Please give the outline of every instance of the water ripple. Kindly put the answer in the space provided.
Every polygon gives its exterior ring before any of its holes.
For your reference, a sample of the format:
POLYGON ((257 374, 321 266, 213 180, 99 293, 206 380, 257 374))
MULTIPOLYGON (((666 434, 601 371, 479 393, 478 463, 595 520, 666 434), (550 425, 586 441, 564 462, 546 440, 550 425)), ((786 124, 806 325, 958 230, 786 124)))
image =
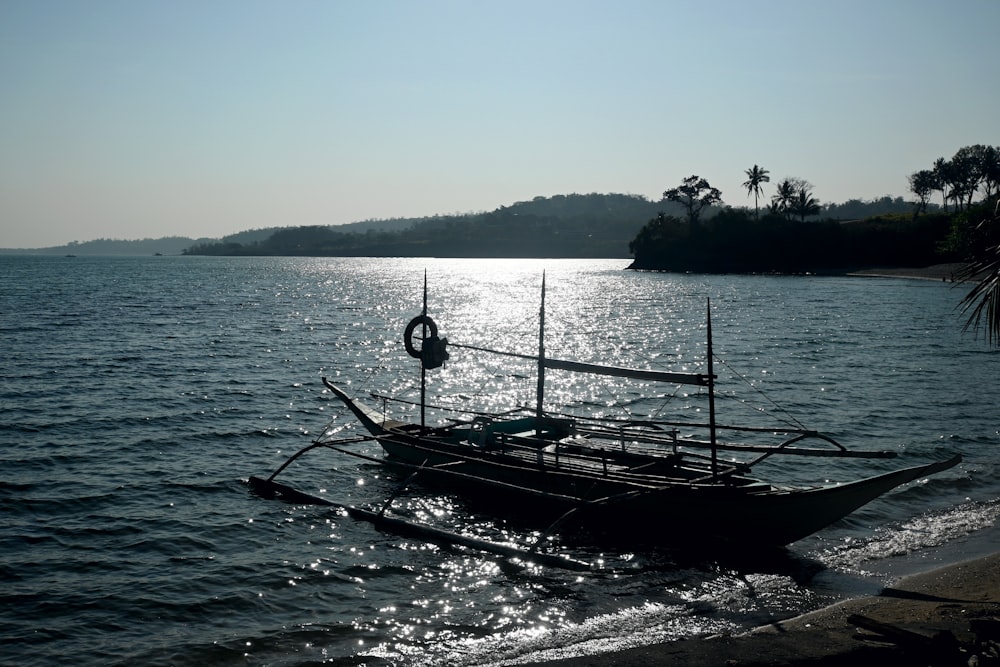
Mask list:
MULTIPOLYGON (((0 641, 11 664, 456 664, 551 659, 736 629, 817 606, 865 584, 887 560, 959 543, 996 525, 1000 488, 993 453, 1000 442, 994 387, 1000 356, 964 336, 954 314, 955 292, 936 284, 827 278, 740 277, 626 273, 622 262, 321 259, 93 258, 0 257, 7 278, 0 302, 5 361, 0 432, 0 550, 0 641), (495 557, 393 537, 328 509, 267 502, 248 493, 246 477, 269 473, 328 424, 349 436, 358 426, 323 390, 318 378, 328 375, 353 391, 416 397, 418 382, 397 337, 419 310, 424 269, 430 278, 429 306, 444 334, 454 341, 532 353, 541 271, 548 271, 550 355, 646 367, 700 369, 704 363, 704 299, 712 297, 719 378, 727 417, 764 424, 781 415, 757 390, 794 415, 852 445, 898 451, 906 461, 962 453, 963 466, 899 489, 788 551, 758 559, 663 549, 623 553, 555 535, 552 547, 601 567, 585 574, 513 567, 495 557)), ((665 406, 706 410, 705 395, 615 380, 602 384, 555 372, 548 380, 552 407, 581 414, 658 415, 665 406)), ((474 360, 463 352, 431 378, 432 399, 461 409, 530 403, 535 370, 528 364, 474 360)), ((400 486, 397 476, 342 455, 319 450, 295 462, 281 478, 340 502, 376 507, 400 486)), ((397 497, 392 513, 501 542, 528 546, 540 528, 415 487, 397 497)), ((840 481, 875 472, 895 462, 834 462, 822 478, 840 481)), ((816 481, 815 461, 761 467, 787 481, 816 481)), ((364 442, 356 451, 377 457, 377 446, 364 442)))

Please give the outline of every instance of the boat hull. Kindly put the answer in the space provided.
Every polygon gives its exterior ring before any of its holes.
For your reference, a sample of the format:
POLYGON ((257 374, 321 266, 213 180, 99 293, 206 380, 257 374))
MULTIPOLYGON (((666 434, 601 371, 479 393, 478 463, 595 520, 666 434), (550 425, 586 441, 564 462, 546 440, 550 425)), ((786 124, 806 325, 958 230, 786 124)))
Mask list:
POLYGON ((537 459, 509 456, 502 450, 488 449, 448 439, 443 431, 386 420, 327 381, 327 386, 349 407, 387 453, 386 463, 416 474, 415 481, 455 493, 475 503, 504 514, 526 517, 543 529, 584 530, 591 534, 644 543, 666 544, 686 548, 710 542, 731 542, 743 545, 784 546, 815 533, 898 486, 953 467, 961 461, 960 456, 891 472, 848 483, 813 487, 779 488, 738 474, 698 476, 666 456, 649 458, 647 465, 661 465, 660 473, 643 475, 614 471, 589 458, 590 469, 569 465, 572 456, 562 460, 539 449, 537 459))
POLYGON ((499 460, 488 455, 470 456, 462 452, 451 452, 442 444, 402 434, 384 433, 377 438, 389 458, 387 462, 410 471, 417 470, 415 481, 456 493, 480 506, 485 505, 505 514, 531 517, 541 526, 559 520, 564 529, 571 527, 618 539, 626 536, 632 541, 688 546, 698 542, 734 542, 766 546, 784 546, 815 533, 897 487, 956 465, 961 457, 907 468, 848 483, 808 488, 783 489, 741 478, 740 484, 664 482, 655 486, 642 486, 613 479, 563 472, 551 465, 534 468, 499 460))

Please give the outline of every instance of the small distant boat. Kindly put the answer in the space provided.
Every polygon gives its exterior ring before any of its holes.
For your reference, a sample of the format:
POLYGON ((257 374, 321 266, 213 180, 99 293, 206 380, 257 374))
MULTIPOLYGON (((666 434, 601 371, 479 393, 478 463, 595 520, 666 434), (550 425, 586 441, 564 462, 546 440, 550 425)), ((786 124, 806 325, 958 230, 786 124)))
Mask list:
MULTIPOLYGON (((478 504, 533 519, 548 532, 566 531, 599 538, 685 546, 719 541, 766 547, 782 547, 815 533, 896 487, 960 464, 961 456, 916 465, 846 483, 789 486, 752 477, 752 467, 773 456, 891 458, 895 452, 849 450, 829 436, 810 430, 726 426, 717 421, 710 302, 708 307, 706 369, 701 373, 680 373, 615 367, 549 358, 545 352, 545 292, 543 276, 538 353, 530 356, 448 343, 428 314, 425 279, 423 312, 409 323, 404 333, 404 349, 421 362, 420 423, 398 421, 359 402, 324 377, 327 388, 346 405, 387 455, 381 463, 411 474, 414 481, 452 492, 478 504), (707 392, 708 421, 610 420, 559 416, 545 411, 545 371, 556 370, 696 386, 707 392), (537 393, 534 406, 501 413, 468 415, 444 425, 426 425, 426 375, 450 357, 449 347, 530 359, 537 364, 537 393), (774 444, 751 444, 764 435, 781 439, 774 444), (723 432, 742 438, 739 442, 722 439, 723 432)), ((260 493, 304 503, 315 498, 273 481, 275 476, 305 451, 323 446, 350 454, 343 441, 324 434, 310 446, 294 455, 268 479, 251 478, 251 485, 260 493)))

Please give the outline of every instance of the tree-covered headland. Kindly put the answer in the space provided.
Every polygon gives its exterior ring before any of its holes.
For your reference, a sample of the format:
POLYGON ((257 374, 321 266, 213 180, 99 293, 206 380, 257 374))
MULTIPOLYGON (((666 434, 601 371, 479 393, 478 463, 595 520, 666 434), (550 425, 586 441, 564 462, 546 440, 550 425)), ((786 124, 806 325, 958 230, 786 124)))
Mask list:
POLYGON ((305 226, 261 231, 193 245, 184 253, 199 255, 517 257, 632 257, 634 269, 677 271, 748 272, 813 272, 889 266, 919 266, 962 259, 966 210, 997 195, 997 148, 973 145, 959 150, 951 160, 940 159, 909 177, 913 201, 886 197, 877 200, 819 204, 808 181, 791 177, 772 183, 768 170, 756 165, 745 171, 747 206, 725 205, 722 193, 701 176, 689 177, 654 201, 638 195, 592 193, 538 197, 493 211, 363 223, 343 227, 305 226))
MULTIPOLYGON (((184 254, 228 256, 358 256, 515 257, 630 258, 629 248, 647 222, 661 214, 682 217, 686 211, 681 203, 663 200, 653 201, 637 195, 591 193, 539 197, 487 212, 408 219, 378 220, 341 226, 310 226, 264 229, 232 235, 219 240, 204 240, 187 248, 184 254)), ((913 205, 899 197, 883 197, 872 201, 851 200, 841 204, 825 204, 821 215, 855 218, 889 213, 908 214, 913 205)), ((706 209, 704 219, 742 209, 714 205, 706 209)))
POLYGON ((793 273, 840 272, 873 267, 922 267, 945 262, 958 261, 959 257, 942 246, 952 223, 948 214, 936 213, 915 218, 908 214, 892 214, 850 222, 827 220, 804 223, 770 212, 756 219, 752 213, 737 209, 727 209, 702 223, 692 224, 688 219, 661 214, 644 226, 630 246, 635 259, 630 268, 645 270, 735 273, 793 273))
POLYGON ((919 267, 937 263, 966 261, 970 255, 973 230, 996 200, 1000 184, 1000 148, 978 145, 961 148, 949 161, 939 157, 931 167, 915 172, 908 177, 913 200, 908 211, 886 211, 864 216, 843 215, 849 207, 822 206, 813 195, 810 182, 797 178, 786 178, 776 184, 769 198, 764 186, 771 182, 769 171, 756 164, 745 171, 747 196, 753 198, 754 207, 723 207, 710 217, 701 215, 703 209, 721 203, 721 193, 700 176, 692 176, 663 193, 663 201, 680 203, 683 215, 660 212, 646 223, 629 246, 635 259, 630 268, 651 270, 723 272, 781 272, 786 273, 839 271, 870 267, 919 267), (941 206, 930 202, 936 192, 941 195, 941 206))

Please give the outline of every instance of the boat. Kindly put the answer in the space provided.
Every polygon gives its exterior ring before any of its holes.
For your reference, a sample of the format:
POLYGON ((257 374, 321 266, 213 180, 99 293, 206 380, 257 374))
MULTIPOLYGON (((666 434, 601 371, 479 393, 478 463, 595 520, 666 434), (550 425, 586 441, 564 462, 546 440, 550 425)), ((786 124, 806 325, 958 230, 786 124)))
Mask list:
MULTIPOLYGON (((698 373, 625 368, 551 358, 545 352, 545 280, 543 275, 537 356, 447 342, 428 313, 426 275, 423 311, 405 327, 403 343, 406 352, 420 362, 420 422, 397 419, 358 400, 327 378, 322 379, 330 393, 344 404, 384 451, 385 458, 369 457, 352 451, 328 429, 313 444, 294 455, 268 479, 250 478, 257 492, 300 503, 318 499, 273 481, 275 476, 308 450, 323 447, 377 461, 404 473, 405 482, 443 489, 487 510, 536 522, 544 536, 559 532, 583 539, 685 547, 722 543, 764 547, 783 547, 814 534, 897 487, 956 466, 962 461, 959 455, 870 475, 850 482, 790 485, 756 478, 752 469, 771 457, 847 457, 877 459, 896 457, 896 452, 847 449, 829 435, 806 429, 723 425, 717 418, 710 301, 706 308, 707 338, 705 369, 698 373), (707 393, 708 421, 703 423, 653 420, 611 420, 556 414, 545 409, 545 374, 554 370, 693 386, 707 393), (535 404, 500 413, 470 413, 443 423, 426 424, 428 373, 442 366, 456 349, 526 358, 537 365, 535 404), (771 445, 756 442, 764 436, 781 438, 771 445)), ((390 397, 373 394, 384 406, 390 397)))

